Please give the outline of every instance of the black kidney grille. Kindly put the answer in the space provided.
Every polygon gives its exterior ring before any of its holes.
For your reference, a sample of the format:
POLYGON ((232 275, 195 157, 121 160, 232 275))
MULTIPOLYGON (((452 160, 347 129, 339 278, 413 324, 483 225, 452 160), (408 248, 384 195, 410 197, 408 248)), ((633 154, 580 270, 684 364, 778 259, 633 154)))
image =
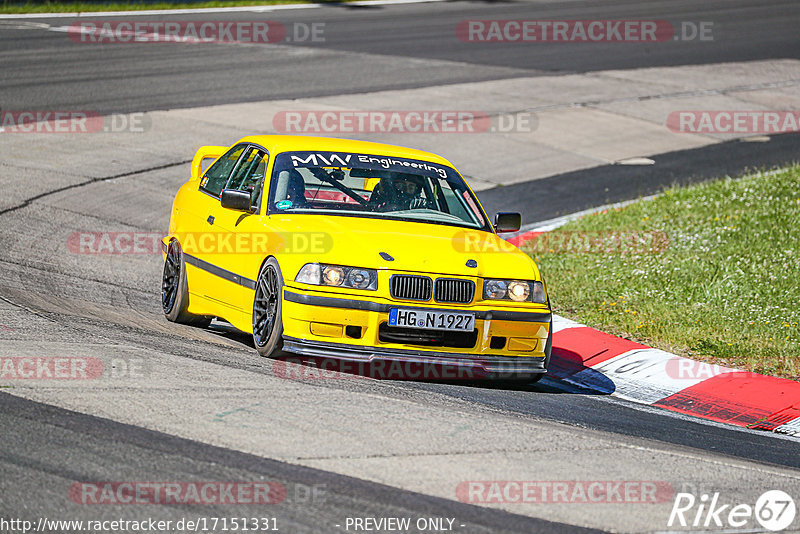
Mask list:
POLYGON ((474 282, 468 280, 441 278, 436 280, 435 287, 434 297, 437 302, 454 303, 460 303, 464 304, 472 302, 474 296, 475 286, 474 282))
POLYGON ((432 291, 432 282, 431 278, 425 276, 403 275, 393 275, 390 280, 390 291, 392 297, 400 299, 424 301, 430 300, 432 291))

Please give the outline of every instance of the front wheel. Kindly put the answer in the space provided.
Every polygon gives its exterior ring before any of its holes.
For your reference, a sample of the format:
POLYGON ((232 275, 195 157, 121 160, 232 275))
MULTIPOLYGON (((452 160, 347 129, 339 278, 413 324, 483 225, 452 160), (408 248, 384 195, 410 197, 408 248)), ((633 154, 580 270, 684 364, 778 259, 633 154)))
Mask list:
MULTIPOLYGON (((544 365, 545 369, 549 368, 551 357, 552 348, 553 330, 553 325, 551 320, 551 323, 548 335, 544 349, 545 357, 544 365)), ((534 376, 531 382, 534 383, 539 381, 545 376, 545 372, 534 376)))
MULTIPOLYGON (((552 348, 553 332, 553 310, 550 303, 549 296, 547 298, 547 306, 550 311, 551 317, 551 322, 548 335, 544 349, 545 357, 544 365, 545 369, 548 369, 550 364, 552 348)), ((543 373, 534 377, 533 381, 534 383, 540 381, 545 374, 543 373)))
POLYGON ((268 357, 278 354, 283 347, 282 302, 283 278, 277 261, 274 257, 268 259, 264 264, 257 279, 253 309, 253 340, 259 355, 268 357))
POLYGON ((166 318, 172 322, 202 327, 207 327, 211 321, 211 317, 193 315, 187 311, 189 300, 188 286, 186 276, 186 269, 181 246, 177 240, 171 240, 168 246, 162 278, 162 308, 166 318))

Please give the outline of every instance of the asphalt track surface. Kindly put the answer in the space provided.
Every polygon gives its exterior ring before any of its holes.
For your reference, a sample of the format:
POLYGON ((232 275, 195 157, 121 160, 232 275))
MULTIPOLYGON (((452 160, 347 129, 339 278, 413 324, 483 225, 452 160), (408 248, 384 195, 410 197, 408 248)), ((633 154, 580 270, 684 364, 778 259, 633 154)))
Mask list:
MULTIPOLYGON (((506 2, 454 2, 400 6, 362 7, 332 6, 310 11, 269 13, 270 20, 330 23, 325 44, 303 46, 304 65, 280 52, 253 47, 222 46, 197 54, 193 47, 120 45, 107 47, 65 44, 62 35, 52 32, 0 27, 0 85, 3 109, 90 109, 105 112, 127 112, 279 98, 341 94, 531 75, 798 56, 800 37, 796 29, 800 11, 797 2, 685 2, 506 2), (454 37, 453 25, 464 18, 537 18, 559 19, 620 18, 715 21, 729 38, 713 44, 679 43, 664 47, 541 45, 535 52, 512 45, 465 45, 454 37), (435 68, 382 68, 378 55, 441 61, 435 68)), ((308 514, 302 503, 290 503, 279 512, 291 531, 318 531, 330 526, 330 518, 348 515, 454 515, 475 532, 578 532, 576 527, 431 497, 362 480, 217 447, 0 393, 0 464, 5 475, 0 483, 0 512, 13 517, 36 501, 36 513, 56 515, 61 511, 49 488, 54 479, 91 480, 121 479, 128 473, 177 480, 190 476, 208 480, 270 478, 291 486, 324 482, 332 496, 317 515, 308 514)), ((430 392, 520 417, 616 435, 638 442, 712 455, 722 461, 733 458, 800 469, 800 456, 794 441, 762 433, 702 422, 578 390, 568 390, 546 380, 535 386, 394 383, 412 395, 430 392)), ((167 350, 177 358, 197 358, 268 374, 242 358, 253 351, 244 337, 219 333, 230 344, 207 349, 198 339, 178 339, 93 313, 74 313, 67 298, 76 296, 100 304, 113 303, 135 316, 145 316, 158 306, 157 284, 142 274, 120 282, 108 272, 70 272, 68 258, 43 261, 13 240, 1 258, 9 278, 26 278, 31 287, 50 288, 58 298, 40 300, 25 291, 3 291, 3 301, 45 322, 38 336, 85 337, 167 350)), ((610 166, 482 192, 487 209, 528 209, 514 200, 547 191, 554 202, 544 211, 525 214, 532 221, 657 191, 662 185, 785 163, 795 157, 798 136, 784 135, 765 143, 730 143, 658 156, 674 171, 670 175, 649 176, 647 168, 610 166)), ((1 213, 7 232, 31 230, 40 240, 63 223, 69 213, 48 213, 38 221, 21 217, 27 206, 1 213)), ((101 199, 93 201, 80 216, 112 220, 109 214, 89 212, 101 199)), ((196 20, 244 19, 243 15, 197 15, 196 20)), ((380 382, 370 385, 376 395, 387 395, 380 382)), ((208 508, 197 515, 222 515, 225 511, 208 508)), ((187 511, 178 507, 166 517, 184 517, 187 511)), ((137 205, 115 215, 134 217, 137 205)), ((71 199, 70 208, 79 210, 80 198, 71 199)), ((36 20, 54 25, 67 24, 62 20, 36 20)))
POLYGON ((671 186, 688 184, 723 176, 739 176, 751 172, 785 166, 800 160, 797 150, 800 134, 790 133, 770 137, 762 142, 734 140, 694 149, 678 151, 652 156, 655 165, 605 165, 557 175, 533 181, 497 187, 477 193, 488 214, 503 211, 516 211, 521 213, 526 224, 541 222, 587 209, 656 194, 671 186), (546 203, 529 202, 534 198, 546 198, 546 203))
MULTIPOLYGON (((0 84, 2 109, 88 109, 102 113, 143 111, 228 103, 345 94, 537 75, 800 57, 800 37, 797 31, 800 7, 794 0, 759 2, 739 0, 682 1, 647 2, 635 1, 468 2, 458 1, 396 6, 328 6, 316 9, 250 14, 199 14, 190 18, 197 21, 274 20, 287 25, 325 23, 324 42, 289 43, 293 48, 256 45, 203 47, 168 43, 139 46, 125 43, 102 45, 65 42, 63 33, 30 29, 9 29, 21 25, 19 20, 0 21, 0 84), (533 47, 516 43, 463 43, 455 33, 459 21, 479 19, 617 19, 664 20, 679 28, 682 22, 713 21, 714 41, 676 41, 664 43, 536 43, 533 47)), ((66 27, 73 19, 36 19, 30 23, 66 27)), ((157 17, 164 20, 187 20, 186 15, 157 17)), ((124 20, 154 20, 149 15, 124 20)), ((81 20, 103 20, 89 16, 81 20)))
MULTIPOLYGON (((4 429, 4 443, 15 445, 3 448, 1 457, 6 473, 26 471, 25 484, 19 484, 14 495, 22 501, 31 497, 22 497, 23 486, 46 495, 48 485, 56 478, 86 479, 86 468, 91 466, 91 479, 99 481, 118 479, 121 468, 149 473, 162 478, 202 474, 204 480, 254 480, 259 477, 282 484, 286 492, 280 513, 280 530, 291 532, 322 532, 332 529, 331 517, 343 514, 382 517, 424 516, 434 510, 436 514, 459 518, 460 524, 471 532, 597 532, 592 530, 494 510, 488 510, 450 500, 434 498, 370 482, 206 445, 172 436, 21 399, 0 393, 0 423, 4 429), (322 485, 326 489, 325 505, 317 505, 313 514, 309 513, 304 489, 322 485), (57 454, 49 448, 51 443, 58 443, 57 454)), ((226 517, 229 513, 224 505, 192 507, 172 505, 165 515, 163 506, 158 517, 177 521, 184 517, 226 517)), ((256 505, 244 513, 264 515, 256 505)), ((58 508, 41 511, 58 518, 58 508)), ((15 500, 4 487, 6 503, 15 500)), ((14 517, 11 508, 1 510, 14 517)), ((106 517, 114 519, 115 511, 106 517)))

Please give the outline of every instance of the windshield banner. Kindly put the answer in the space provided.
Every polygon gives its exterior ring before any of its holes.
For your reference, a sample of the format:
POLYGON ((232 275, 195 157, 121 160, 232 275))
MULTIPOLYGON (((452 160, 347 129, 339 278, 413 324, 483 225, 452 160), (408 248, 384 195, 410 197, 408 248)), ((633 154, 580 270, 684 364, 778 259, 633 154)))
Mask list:
POLYGON ((423 161, 390 156, 335 152, 286 152, 278 155, 276 159, 276 168, 281 169, 291 168, 322 167, 335 167, 373 169, 405 173, 410 173, 444 179, 448 179, 448 173, 453 171, 445 166, 423 161))

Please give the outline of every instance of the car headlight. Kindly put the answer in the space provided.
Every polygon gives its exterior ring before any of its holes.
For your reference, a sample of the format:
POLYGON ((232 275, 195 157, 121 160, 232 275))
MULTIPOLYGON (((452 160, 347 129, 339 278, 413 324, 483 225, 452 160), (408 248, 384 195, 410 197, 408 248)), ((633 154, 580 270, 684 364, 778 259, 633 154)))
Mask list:
POLYGON ((508 284, 508 296, 511 300, 519 302, 527 301, 531 294, 531 290, 530 286, 527 282, 513 281, 508 284))
POLYGON ((356 268, 351 268, 346 276, 345 285, 357 289, 377 289, 377 275, 376 271, 356 268))
POLYGON ((486 280, 484 284, 484 298, 491 299, 504 299, 507 295, 507 282, 500 280, 486 280))
POLYGON ((302 267, 295 278, 295 282, 317 285, 321 285, 337 287, 346 287, 355 289, 370 290, 377 290, 377 271, 372 269, 313 263, 308 263, 302 267))
POLYGON ((342 267, 334 266, 324 266, 322 269, 322 279, 324 285, 335 286, 341 286, 344 281, 344 270, 342 267))
POLYGON ((491 300, 511 300, 517 302, 532 302, 542 304, 546 304, 546 297, 543 283, 539 281, 506 280, 498 279, 486 279, 484 282, 483 298, 491 300))

